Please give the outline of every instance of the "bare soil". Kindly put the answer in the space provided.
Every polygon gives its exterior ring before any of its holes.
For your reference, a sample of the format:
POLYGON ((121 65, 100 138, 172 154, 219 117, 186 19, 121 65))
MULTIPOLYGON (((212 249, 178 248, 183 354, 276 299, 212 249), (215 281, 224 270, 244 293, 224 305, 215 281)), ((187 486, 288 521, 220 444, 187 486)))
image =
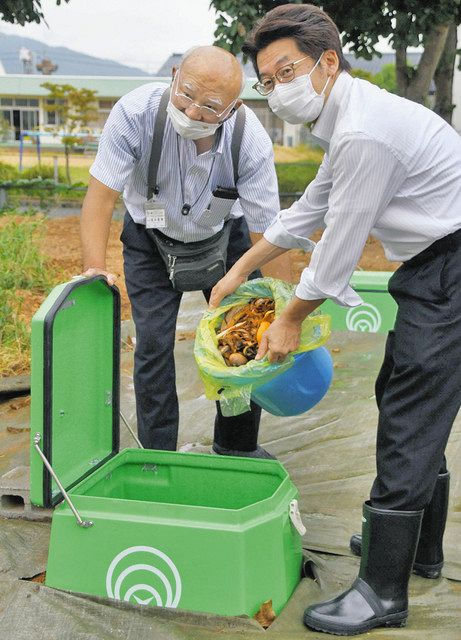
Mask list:
MULTIPOLYGON (((57 283, 64 282, 81 273, 81 253, 78 216, 62 218, 44 219, 45 231, 42 243, 42 252, 48 259, 54 274, 53 280, 57 283)), ((118 275, 117 284, 121 292, 122 320, 129 319, 131 315, 130 303, 128 298, 123 275, 122 245, 119 239, 122 227, 122 221, 112 221, 107 253, 107 270, 118 275)), ((35 289, 17 289, 16 294, 16 306, 14 313, 26 326, 30 326, 32 317, 47 295, 35 289)), ((394 271, 399 264, 386 261, 381 244, 370 238, 367 243, 358 267, 363 270, 380 271, 394 271)), ((17 353, 4 353, 0 365, 0 377, 23 374, 29 372, 29 351, 21 347, 17 353)), ((310 256, 300 251, 291 251, 293 280, 297 283, 304 267, 308 264, 310 256)), ((190 340, 194 338, 194 331, 177 332, 177 340, 190 340)), ((313 236, 316 241, 321 237, 321 231, 313 236)), ((131 344, 127 343, 125 348, 132 348, 131 344)))
MULTIPOLYGON (((69 217, 67 218, 50 219, 46 221, 46 232, 43 244, 43 251, 51 260, 60 281, 64 281, 81 272, 81 261, 79 227, 79 217, 69 217)), ((130 318, 130 305, 127 294, 123 274, 122 245, 119 239, 123 222, 116 221, 112 223, 107 255, 107 270, 120 275, 117 284, 121 291, 122 301, 122 319, 130 318)), ((398 263, 392 263, 386 260, 381 244, 371 237, 367 243, 358 266, 362 270, 381 271, 393 271, 398 267, 398 263)), ((299 251, 291 251, 294 281, 298 282, 302 270, 309 263, 310 255, 299 251)), ((30 296, 30 305, 22 304, 24 314, 28 309, 31 317, 42 300, 35 293, 21 292, 30 296)), ((317 240, 322 236, 320 231, 313 236, 313 240, 317 240)))

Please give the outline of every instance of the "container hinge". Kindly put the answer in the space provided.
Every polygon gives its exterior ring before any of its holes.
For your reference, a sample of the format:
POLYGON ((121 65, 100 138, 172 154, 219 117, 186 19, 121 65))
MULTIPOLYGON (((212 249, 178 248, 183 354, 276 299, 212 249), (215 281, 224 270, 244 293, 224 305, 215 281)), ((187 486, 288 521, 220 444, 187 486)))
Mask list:
POLYGON ((120 410, 119 414, 128 430, 138 445, 139 448, 144 449, 143 445, 142 444, 130 426, 127 420, 124 415, 120 410))
POLYGON ((302 522, 301 515, 299 510, 298 501, 295 499, 290 502, 290 506, 289 513, 290 519, 295 528, 302 537, 306 532, 306 528, 302 522))
POLYGON ((34 440, 34 446, 36 450, 40 456, 45 466, 52 476, 61 491, 64 498, 75 517, 79 526, 86 528, 92 527, 94 523, 91 521, 87 521, 83 520, 75 507, 53 469, 52 468, 48 460, 41 450, 39 445, 41 441, 41 433, 36 433, 34 440))

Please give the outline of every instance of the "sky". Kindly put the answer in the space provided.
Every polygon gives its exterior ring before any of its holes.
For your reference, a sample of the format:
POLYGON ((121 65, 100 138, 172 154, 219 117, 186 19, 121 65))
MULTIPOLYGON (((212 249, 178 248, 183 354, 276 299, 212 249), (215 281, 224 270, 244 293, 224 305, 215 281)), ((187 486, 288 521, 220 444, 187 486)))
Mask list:
MULTIPOLYGON (((63 46, 87 54, 116 61, 154 74, 173 52, 182 53, 192 46, 212 44, 216 13, 209 9, 210 0, 72 0, 57 7, 55 0, 42 0, 42 7, 48 24, 11 25, 4 22, 0 22, 0 32, 34 38, 53 46, 63 46)), ((389 52, 389 47, 384 40, 377 49, 389 52)))
POLYGON ((182 53, 194 45, 212 44, 215 25, 215 12, 209 9, 210 0, 75 0, 56 6, 55 0, 42 0, 42 7, 48 26, 43 24, 13 25, 4 22, 0 22, 0 33, 21 35, 43 41, 52 46, 64 46, 80 52, 116 61, 154 74, 172 52, 182 53))

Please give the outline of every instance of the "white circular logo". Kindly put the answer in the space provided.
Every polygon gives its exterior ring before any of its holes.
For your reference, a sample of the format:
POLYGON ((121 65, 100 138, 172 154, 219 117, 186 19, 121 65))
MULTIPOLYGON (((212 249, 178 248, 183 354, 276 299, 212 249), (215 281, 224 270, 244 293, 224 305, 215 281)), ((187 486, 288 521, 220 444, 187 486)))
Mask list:
POLYGON ((180 600, 182 587, 179 571, 169 556, 156 548, 145 546, 133 546, 119 553, 112 561, 106 574, 106 593, 111 598, 143 605, 156 605, 162 607, 176 608, 180 600))
POLYGON ((346 316, 346 325, 348 329, 352 331, 373 332, 377 332, 381 326, 382 320, 380 313, 376 307, 368 303, 365 303, 357 307, 349 309, 349 310, 346 316))

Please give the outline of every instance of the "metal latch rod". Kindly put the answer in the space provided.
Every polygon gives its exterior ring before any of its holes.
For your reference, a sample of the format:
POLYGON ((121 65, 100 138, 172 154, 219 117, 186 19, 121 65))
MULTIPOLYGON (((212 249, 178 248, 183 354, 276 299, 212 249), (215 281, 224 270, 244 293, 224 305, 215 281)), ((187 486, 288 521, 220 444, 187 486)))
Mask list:
POLYGON ((86 528, 92 527, 94 523, 91 521, 87 521, 83 520, 68 495, 56 474, 45 456, 40 448, 41 436, 40 432, 35 434, 34 441, 34 445, 36 450, 40 456, 45 466, 52 476, 61 491, 64 498, 75 517, 79 526, 86 528))
POLYGON ((119 412, 120 416, 125 425, 138 445, 139 448, 144 449, 143 445, 142 444, 130 426, 127 420, 124 415, 120 410, 119 412))

